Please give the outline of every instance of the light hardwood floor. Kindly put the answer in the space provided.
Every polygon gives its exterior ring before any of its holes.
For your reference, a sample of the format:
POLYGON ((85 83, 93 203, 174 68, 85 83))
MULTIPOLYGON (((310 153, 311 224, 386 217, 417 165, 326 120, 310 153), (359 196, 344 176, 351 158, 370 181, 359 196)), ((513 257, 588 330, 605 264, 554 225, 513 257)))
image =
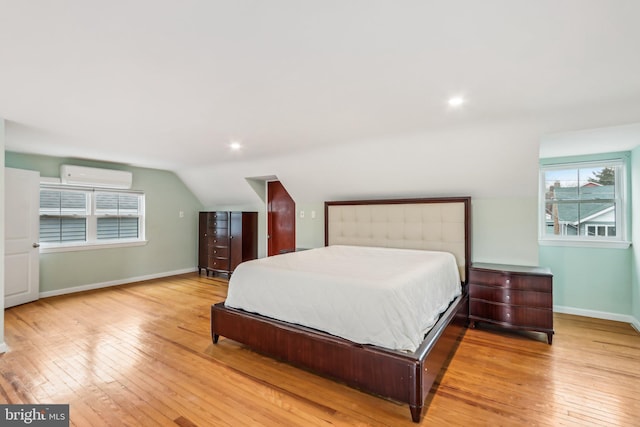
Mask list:
MULTIPOLYGON (((226 298, 226 281, 200 277, 196 273, 46 299, 5 310, 5 340, 11 350, 0 356, 0 401, 7 403, 70 403, 72 426, 126 425, 235 426, 253 425, 412 425, 408 407, 372 396, 255 353, 223 337, 217 346, 212 344, 209 329, 209 306, 226 298)), ((479 327, 466 333, 436 392, 430 394, 421 425, 550 425, 638 425, 640 418, 640 336, 628 324, 556 314, 553 346, 546 345, 545 335, 522 335, 479 327)))

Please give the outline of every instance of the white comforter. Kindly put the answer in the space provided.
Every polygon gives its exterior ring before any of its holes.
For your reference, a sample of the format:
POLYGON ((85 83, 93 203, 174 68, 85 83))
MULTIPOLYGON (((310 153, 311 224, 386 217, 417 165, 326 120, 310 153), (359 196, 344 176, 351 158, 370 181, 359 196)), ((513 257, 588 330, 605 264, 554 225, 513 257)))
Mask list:
POLYGON ((446 252, 349 246, 331 246, 244 262, 237 267, 230 279, 228 297, 224 305, 317 329, 363 344, 371 344, 395 350, 415 351, 423 340, 424 336, 453 299, 461 293, 460 277, 454 256, 446 252))

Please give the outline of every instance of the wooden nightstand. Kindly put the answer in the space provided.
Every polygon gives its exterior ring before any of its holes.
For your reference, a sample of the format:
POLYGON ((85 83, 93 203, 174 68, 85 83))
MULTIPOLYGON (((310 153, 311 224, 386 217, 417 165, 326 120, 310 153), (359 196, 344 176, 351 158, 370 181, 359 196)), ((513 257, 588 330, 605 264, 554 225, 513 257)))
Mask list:
POLYGON ((553 309, 552 286, 553 276, 548 268, 507 265, 474 263, 469 269, 470 327, 474 328, 477 322, 485 322, 512 329, 535 331, 546 333, 548 344, 552 345, 553 329, 553 309))

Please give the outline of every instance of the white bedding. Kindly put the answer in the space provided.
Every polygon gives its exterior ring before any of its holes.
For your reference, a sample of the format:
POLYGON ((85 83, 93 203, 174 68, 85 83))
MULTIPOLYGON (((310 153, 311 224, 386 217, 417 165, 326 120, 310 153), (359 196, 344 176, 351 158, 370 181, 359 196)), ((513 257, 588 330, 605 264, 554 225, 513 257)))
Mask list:
POLYGON ((371 344, 394 350, 415 351, 423 340, 424 336, 453 299, 461 293, 460 277, 454 256, 446 252, 335 245, 244 262, 236 268, 230 280, 226 306, 241 309, 273 318, 313 328, 363 344, 371 344))

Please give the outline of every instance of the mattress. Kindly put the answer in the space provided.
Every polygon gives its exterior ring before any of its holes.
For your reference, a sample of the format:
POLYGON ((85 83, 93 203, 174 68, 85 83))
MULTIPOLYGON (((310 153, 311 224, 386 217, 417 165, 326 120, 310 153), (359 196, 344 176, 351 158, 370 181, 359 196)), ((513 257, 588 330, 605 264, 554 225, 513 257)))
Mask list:
POLYGON ((326 247, 268 257, 241 263, 231 276, 225 306, 240 309, 272 318, 320 330, 362 344, 370 344, 394 350, 414 352, 420 345, 425 335, 436 322, 439 316, 461 292, 460 276, 454 255, 446 252, 370 247, 333 245, 326 247))

